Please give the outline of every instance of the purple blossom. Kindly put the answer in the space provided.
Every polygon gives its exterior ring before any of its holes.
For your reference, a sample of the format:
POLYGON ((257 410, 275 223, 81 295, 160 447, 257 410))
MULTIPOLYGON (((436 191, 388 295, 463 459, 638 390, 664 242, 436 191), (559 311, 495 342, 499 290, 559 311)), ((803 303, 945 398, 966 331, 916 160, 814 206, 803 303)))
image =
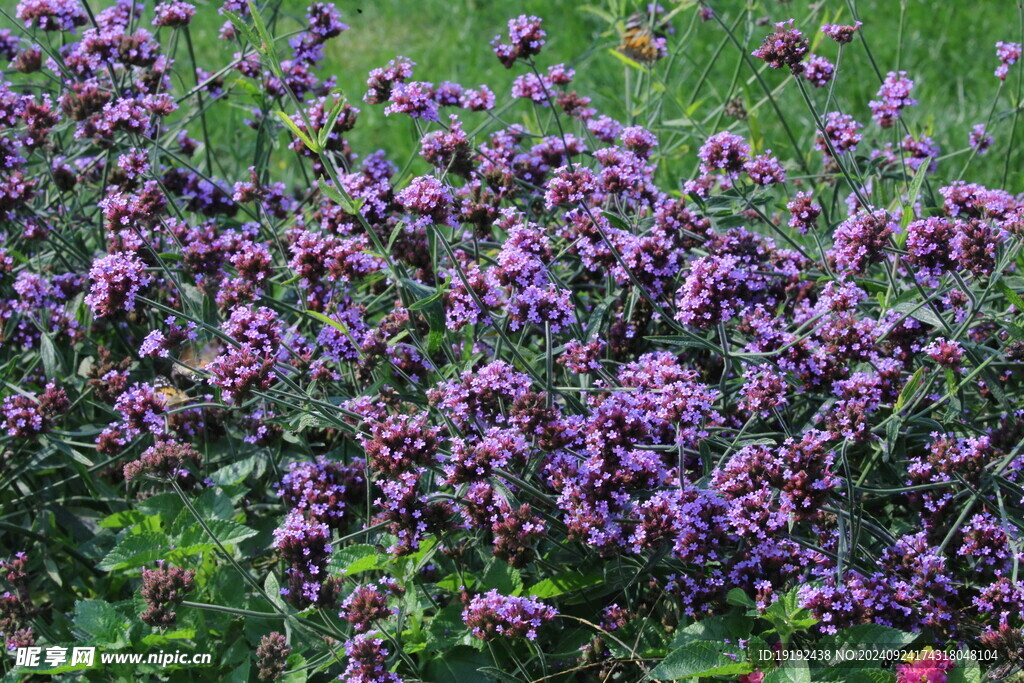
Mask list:
POLYGON ((545 106, 550 106, 550 100, 552 96, 554 85, 546 76, 541 76, 531 73, 519 75, 514 81, 511 92, 512 96, 518 98, 531 100, 535 103, 545 106))
POLYGON ((279 592, 298 610, 313 605, 324 607, 332 606, 337 598, 338 580, 327 576, 327 563, 333 550, 329 541, 331 536, 328 525, 306 519, 300 510, 292 510, 274 533, 273 547, 278 550, 287 567, 285 571, 287 583, 279 592))
POLYGON ((497 34, 491 43, 495 54, 506 68, 511 68, 518 59, 527 59, 539 53, 546 42, 546 33, 541 27, 542 20, 535 16, 521 15, 508 21, 508 42, 502 42, 502 36, 497 34))
POLYGON ((102 317, 124 311, 134 311, 135 301, 140 291, 151 282, 151 278, 146 272, 146 264, 137 256, 127 252, 119 252, 95 260, 89 272, 91 287, 85 301, 92 309, 95 317, 102 317))
POLYGON ((646 129, 640 126, 630 126, 622 130, 619 136, 624 146, 638 156, 645 159, 649 156, 650 151, 659 144, 656 136, 646 129))
POLYGON ((452 213, 453 199, 447 187, 437 178, 430 176, 420 176, 413 179, 408 186, 396 195, 396 201, 407 211, 432 219, 435 224, 452 224, 454 220, 452 213))
POLYGON ((815 145, 816 149, 822 151, 830 157, 832 153, 829 147, 826 138, 831 144, 836 153, 841 156, 849 152, 855 151, 862 139, 862 135, 858 132, 862 125, 851 116, 840 112, 829 112, 825 117, 823 135, 819 132, 815 145))
POLYGON ((556 610, 540 601, 525 597, 503 596, 495 589, 484 594, 473 596, 462 613, 462 619, 475 637, 484 640, 490 640, 501 637, 508 638, 525 638, 536 641, 538 629, 557 615, 556 610))
POLYGON ((884 210, 874 210, 870 211, 862 209, 842 223, 836 230, 834 236, 835 244, 827 254, 840 271, 861 274, 870 265, 883 257, 883 248, 888 245, 889 238, 897 232, 899 227, 894 218, 884 210))
POLYGON ((767 186, 779 183, 784 183, 786 179, 785 171, 770 149, 763 154, 757 156, 744 164, 744 169, 755 184, 762 186, 767 186))
POLYGON ((562 166, 554 171, 553 177, 548 181, 545 196, 545 202, 548 209, 558 206, 574 206, 580 204, 588 204, 597 191, 598 187, 594 174, 589 168, 578 166, 571 168, 567 166, 562 166))
POLYGON ((471 111, 488 111, 494 108, 495 102, 495 95, 487 85, 481 85, 476 89, 465 89, 460 99, 460 106, 465 109, 471 111))
POLYGON ((152 23, 154 26, 175 28, 188 25, 191 21, 195 14, 195 6, 186 2, 179 0, 168 0, 157 5, 154 9, 155 17, 152 23))
POLYGON ((971 128, 969 136, 969 145, 979 156, 984 154, 989 148, 994 141, 993 137, 986 129, 985 124, 977 124, 971 128))
POLYGON ((812 55, 804 66, 803 76, 813 85, 820 88, 825 86, 832 80, 835 70, 835 66, 825 57, 818 55, 812 55))
POLYGON ((791 215, 788 225, 799 230, 803 234, 813 230, 816 226, 818 218, 822 210, 821 206, 814 202, 811 193, 807 191, 798 191, 790 202, 785 206, 791 215))
POLYGON ((16 7, 15 16, 24 21, 26 27, 35 27, 47 31, 62 31, 73 32, 76 27, 86 24, 88 19, 84 9, 78 0, 21 0, 16 7))
POLYGON ((373 104, 384 103, 390 99, 393 88, 398 84, 402 84, 412 77, 414 62, 404 57, 399 56, 392 60, 384 67, 374 69, 369 72, 369 76, 366 83, 369 88, 363 99, 366 103, 373 104))
POLYGON ((883 128, 892 127, 904 108, 908 106, 916 106, 918 101, 910 97, 910 92, 914 85, 913 81, 906 77, 906 71, 888 72, 876 96, 880 99, 869 101, 873 119, 883 128))
POLYGON ((221 388, 224 401, 228 403, 240 403, 254 391, 266 391, 271 385, 276 377, 273 367, 274 359, 258 352, 247 346, 233 347, 226 353, 216 357, 206 368, 210 375, 209 383, 221 388))
POLYGON ((439 121, 438 107, 433 84, 428 82, 413 81, 395 84, 390 93, 389 103, 385 110, 385 115, 396 113, 403 113, 408 115, 412 118, 430 121, 439 121))
POLYGON ((737 314, 744 304, 746 292, 745 282, 747 277, 741 268, 739 260, 731 255, 702 257, 694 262, 683 284, 676 294, 676 304, 679 310, 676 314, 676 319, 686 324, 701 328, 713 327, 720 322, 727 321, 737 314))
POLYGON ((822 32, 830 38, 841 45, 846 44, 852 41, 854 33, 862 26, 862 22, 857 21, 852 25, 826 24, 821 27, 822 32))
POLYGON ((390 672, 387 662, 389 650, 383 646, 384 640, 375 632, 359 634, 345 643, 345 653, 349 661, 347 666, 342 676, 343 680, 353 683, 402 683, 402 678, 396 674, 390 672))
POLYGON ((996 55, 1000 62, 1000 64, 995 71, 995 76, 1004 82, 1009 72, 1009 67, 1017 62, 1021 56, 1021 45, 1018 43, 1000 41, 996 43, 996 55))
POLYGON ((802 73, 804 66, 801 62, 809 50, 808 44, 801 31, 793 27, 794 19, 775 23, 775 32, 766 37, 761 45, 751 55, 766 62, 770 68, 776 69, 788 66, 792 72, 798 75, 802 73))
POLYGON ((552 333, 558 333, 565 327, 575 322, 575 310, 571 300, 571 291, 553 286, 541 287, 531 285, 523 290, 515 292, 509 299, 509 329, 515 331, 527 325, 549 326, 552 333))

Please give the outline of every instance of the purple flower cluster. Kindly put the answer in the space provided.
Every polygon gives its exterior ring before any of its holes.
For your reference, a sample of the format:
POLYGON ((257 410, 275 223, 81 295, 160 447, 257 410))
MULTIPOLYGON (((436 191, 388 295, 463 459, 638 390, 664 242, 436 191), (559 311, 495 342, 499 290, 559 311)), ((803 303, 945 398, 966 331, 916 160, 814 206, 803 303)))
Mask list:
POLYGON ((142 289, 150 283, 152 279, 147 273, 145 263, 135 255, 122 252, 100 258, 95 261, 89 273, 91 285, 86 301, 97 317, 115 315, 121 312, 134 310, 136 298, 142 289))
POLYGON ((1009 67, 1017 62, 1021 56, 1021 45, 1018 43, 1000 41, 996 43, 996 55, 1000 62, 1000 64, 995 71, 995 76, 1004 82, 1009 72, 1009 67))
POLYGON ((883 128, 892 127, 904 108, 908 106, 916 106, 918 101, 910 97, 910 92, 914 85, 913 81, 908 78, 905 71, 888 72, 876 96, 879 99, 870 101, 869 105, 872 111, 872 118, 883 128))
POLYGON ((494 53, 506 68, 511 68, 517 60, 526 59, 539 54, 546 41, 546 33, 541 27, 542 20, 535 16, 522 15, 508 21, 508 42, 502 42, 503 36, 497 35, 492 42, 494 53))
POLYGON ((556 610, 538 600, 528 598, 500 595, 497 590, 492 590, 484 594, 475 596, 467 604, 462 614, 462 619, 475 637, 484 640, 490 640, 501 637, 508 638, 525 638, 536 641, 538 629, 557 616, 556 610))
POLYGON ((309 520, 300 509, 293 509, 278 528, 274 530, 274 546, 287 566, 285 571, 287 582, 280 592, 298 610, 313 605, 328 607, 336 603, 340 580, 327 576, 327 562, 333 550, 330 541, 330 530, 326 524, 309 520))
POLYGON ((178 568, 161 566, 153 570, 143 569, 141 593, 148 607, 140 616, 143 621, 153 627, 166 628, 173 626, 177 619, 174 609, 194 587, 195 571, 178 568))
POLYGON ((792 72, 798 75, 802 74, 805 66, 801 63, 809 49, 808 44, 800 30, 793 28, 794 20, 790 19, 786 21, 775 23, 775 32, 765 38, 761 46, 750 54, 767 63, 769 67, 776 69, 788 66, 792 72))
MULTIPOLYGON (((823 55, 814 55, 794 20, 778 23, 753 56, 796 77, 789 86, 826 106, 793 123, 789 143, 758 127, 757 102, 714 102, 713 129, 664 122, 653 100, 633 103, 629 120, 612 118, 569 63, 541 64, 548 37, 538 17, 518 16, 491 47, 510 75, 501 88, 442 81, 402 56, 369 73, 364 101, 385 114, 362 116, 321 73, 328 42, 349 29, 331 3, 311 3, 279 59, 252 47, 249 32, 231 23, 221 34, 239 50, 219 68, 185 59, 186 34, 203 9, 175 0, 147 8, 128 0, 94 12, 72 0, 23 0, 16 14, 35 33, 23 40, 0 30, 0 55, 15 62, 0 95, 0 219, 0 335, 9 377, 0 408, 12 497, 31 510, 93 490, 64 471, 93 437, 103 507, 138 495, 141 517, 117 504, 100 527, 125 523, 180 555, 196 552, 196 573, 168 567, 143 571, 144 622, 168 629, 187 590, 211 600, 237 592, 223 583, 222 557, 193 542, 188 514, 175 521, 181 492, 219 532, 243 524, 264 535, 226 549, 245 571, 264 573, 258 539, 270 535, 291 627, 261 638, 254 671, 265 680, 282 675, 293 646, 310 663, 332 649, 345 681, 388 681, 435 676, 431 648, 484 640, 479 653, 504 653, 575 636, 554 617, 581 604, 568 592, 547 603, 525 595, 570 562, 602 577, 587 599, 603 630, 658 638, 710 615, 729 615, 744 593, 758 610, 794 599, 818 620, 799 640, 867 622, 967 642, 1018 643, 1024 622, 1024 587, 1014 580, 1021 473, 1020 328, 1014 325, 1024 194, 940 176, 943 132, 866 130, 838 87, 837 69, 860 25, 824 25, 823 55), (265 150, 242 163, 217 155, 205 128, 243 92, 257 105, 237 135, 239 149, 265 150), (408 169, 356 136, 368 119, 417 131, 408 169), (323 607, 340 617, 315 631, 348 638, 305 638, 323 607), (292 159, 282 177, 278 151, 292 159), (289 112, 289 125, 266 113, 289 112)), ((58 591, 38 614, 28 596, 26 563, 3 563, 12 591, 0 597, 0 629, 9 645, 35 642, 28 624, 71 609, 58 591)), ((672 13, 654 4, 627 21, 622 47, 668 55, 672 13)), ((889 73, 869 107, 880 129, 899 127, 915 83, 898 70, 889 73)), ((643 677, 602 632, 566 663, 581 667, 613 661, 622 678, 643 677)), ((1001 118, 966 130, 974 164, 986 164, 1001 118)), ((1020 57, 1019 45, 999 43, 1000 79, 1020 57)), ((248 2, 228 0, 221 9, 255 25, 248 2)), ((89 559, 115 541, 105 530, 83 550, 89 559)), ((926 666, 907 661, 897 676, 932 676, 926 666)), ((523 675, 546 676, 525 658, 523 675)))

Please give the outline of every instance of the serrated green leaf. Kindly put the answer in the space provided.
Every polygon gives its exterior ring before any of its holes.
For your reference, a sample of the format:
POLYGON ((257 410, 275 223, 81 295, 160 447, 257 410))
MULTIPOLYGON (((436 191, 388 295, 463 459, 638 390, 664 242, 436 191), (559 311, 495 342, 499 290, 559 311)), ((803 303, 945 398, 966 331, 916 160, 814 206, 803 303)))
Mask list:
MULTIPOLYGON (((257 534, 256 530, 238 523, 219 519, 204 520, 206 525, 220 543, 226 546, 238 543, 257 534)), ((180 536, 176 545, 176 550, 185 550, 197 546, 206 546, 214 541, 204 528, 196 522, 188 527, 180 536)))
POLYGON ((579 590, 602 582, 602 577, 597 574, 581 574, 577 572, 568 572, 541 581, 534 584, 526 591, 528 595, 539 598, 548 598, 579 590))
POLYGON ((374 546, 366 544, 357 544, 347 546, 336 552, 332 556, 329 562, 332 572, 343 573, 347 576, 378 569, 382 567, 386 558, 382 561, 374 546))
POLYGON ((170 548, 170 542, 164 534, 153 532, 141 532, 143 533, 126 535, 104 558, 96 567, 105 571, 119 570, 143 566, 163 557, 170 548))
POLYGON ((650 677, 654 679, 673 680, 709 676, 732 676, 750 673, 754 669, 749 662, 735 660, 743 655, 743 651, 735 644, 716 641, 693 641, 673 651, 651 672, 650 677))
POLYGON ((780 667, 767 673, 762 680, 762 683, 810 683, 811 679, 810 669, 806 661, 787 660, 780 667))
POLYGON ((148 516, 138 510, 125 510, 110 515, 99 521, 100 528, 121 528, 133 526, 145 519, 148 516))
POLYGON ((128 620, 111 605, 103 600, 87 600, 76 603, 74 621, 75 626, 91 635, 92 641, 108 648, 115 648, 122 647, 127 644, 126 638, 128 627, 128 620))
POLYGON ((1001 280, 996 283, 997 287, 1018 310, 1020 312, 1024 313, 1024 299, 1005 282, 1001 280))

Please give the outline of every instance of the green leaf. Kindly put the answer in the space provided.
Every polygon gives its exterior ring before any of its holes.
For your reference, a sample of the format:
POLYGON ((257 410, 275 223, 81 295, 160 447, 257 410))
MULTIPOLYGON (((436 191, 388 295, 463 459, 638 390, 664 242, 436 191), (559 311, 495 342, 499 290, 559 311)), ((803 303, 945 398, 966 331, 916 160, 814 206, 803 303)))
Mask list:
MULTIPOLYGON (((238 543, 257 534, 256 530, 235 522, 218 519, 204 520, 209 529, 220 543, 226 546, 238 543)), ((196 523, 189 526, 179 537, 176 549, 184 551, 198 546, 205 547, 214 541, 207 532, 200 524, 196 523)))
POLYGON ((503 561, 495 559, 483 576, 483 586, 487 589, 494 589, 503 595, 517 595, 522 592, 523 584, 520 572, 503 561))
POLYGON ((719 352, 719 348, 714 344, 695 334, 688 334, 684 335, 662 335, 646 336, 645 339, 658 344, 667 344, 677 346, 700 348, 717 352, 719 352))
POLYGON ((127 644, 126 637, 129 625, 127 619, 115 610, 113 606, 102 600, 89 600, 76 603, 74 620, 75 626, 93 636, 92 640, 109 648, 119 648, 127 644))
POLYGON ((581 574, 576 572, 562 574, 539 582, 531 586, 527 591, 528 595, 539 598, 551 598, 601 583, 602 577, 597 574, 581 574))
POLYGON ((766 674, 761 683, 810 683, 811 679, 810 670, 807 661, 798 661, 790 660, 785 662, 778 668, 773 670, 766 674))
POLYGON ((609 49, 608 52, 626 65, 644 73, 648 73, 647 69, 639 63, 614 49, 609 49))
POLYGON ((329 137, 340 114, 343 109, 345 102, 345 98, 337 98, 331 110, 325 123, 318 133, 318 142, 321 148, 325 148, 329 137))
POLYGON ((323 323, 327 324, 336 329, 344 334, 349 335, 349 331, 346 325, 339 321, 335 320, 320 312, 307 310, 306 314, 323 323))
POLYGON ((130 534, 122 538, 97 566, 98 569, 106 571, 120 570, 142 566, 161 558, 166 554, 170 547, 169 541, 164 534, 153 532, 144 532, 137 534, 130 534))
POLYGON ((1018 310, 1020 312, 1024 313, 1024 300, 1004 281, 1000 280, 996 284, 997 287, 1018 310))
POLYGON ((264 591, 274 606, 281 610, 287 610, 281 595, 279 582, 275 574, 272 570, 268 574, 264 582, 264 591))
POLYGON ((628 232, 632 231, 631 227, 627 221, 618 214, 607 211, 602 211, 601 214, 608 220, 610 224, 619 229, 628 232))
POLYGON ((902 408, 910 402, 920 387, 922 383, 924 372, 924 368, 920 366, 909 379, 904 387, 901 391, 894 405, 893 413, 899 413, 902 408))
POLYGON ((744 654, 737 644, 715 641, 693 641, 671 652, 650 674, 650 678, 672 680, 708 676, 730 676, 750 673, 754 669, 749 662, 735 660, 744 654))
POLYGON ((245 23, 240 15, 234 11, 224 10, 223 14, 227 17, 236 30, 243 35, 248 42, 254 45, 259 45, 257 37, 245 23))
POLYGON ((427 681, 457 681, 461 683, 492 683, 495 679, 481 672, 480 669, 486 667, 491 663, 490 659, 476 649, 466 646, 459 646, 449 651, 442 657, 435 657, 431 659, 427 667, 427 681))
POLYGON ((133 526, 145 519, 148 516, 137 510, 125 510, 110 515, 101 520, 98 525, 102 528, 121 528, 133 526))
POLYGON ((283 111, 277 109, 276 114, 292 132, 297 137, 312 151, 317 155, 322 151, 322 147, 311 139, 305 132, 301 130, 295 122, 283 111))
MULTIPOLYGON (((843 630, 833 635, 824 638, 819 642, 819 647, 836 651, 844 650, 859 651, 867 651, 879 653, 886 650, 902 648, 913 642, 918 636, 900 630, 876 624, 861 624, 843 630)), ((841 662, 839 658, 833 658, 831 666, 841 662)))
POLYGON ((330 199, 338 205, 347 213, 351 215, 355 215, 359 213, 365 201, 364 198, 353 199, 344 194, 336 187, 325 179, 318 179, 318 188, 330 199))
POLYGON ((332 555, 329 564, 333 572, 343 572, 347 576, 378 569, 383 565, 374 546, 366 544, 355 544, 341 549, 332 555))
POLYGON ((470 635, 469 631, 461 619, 462 607, 457 604, 452 604, 440 610, 431 620, 427 631, 428 639, 428 645, 431 649, 442 651, 449 649, 465 642, 470 635))
POLYGON ((743 589, 737 588, 732 588, 727 594, 726 599, 727 603, 743 607, 752 608, 756 607, 756 603, 747 594, 743 589))
POLYGON ((53 377, 58 375, 58 359, 54 343, 50 335, 45 333, 40 336, 40 354, 44 370, 49 377, 53 377))
POLYGON ((957 661, 956 667, 947 674, 947 683, 982 683, 982 673, 979 662, 966 656, 957 661))
POLYGON ((925 304, 909 302, 905 302, 895 305, 892 310, 910 317, 921 322, 932 326, 936 328, 943 329, 946 327, 941 319, 925 304))
POLYGON ((814 681, 836 683, 894 683, 896 677, 894 673, 876 668, 855 668, 849 662, 841 666, 837 666, 822 670, 815 671, 814 681))
POLYGON ((408 306, 408 310, 413 311, 422 310, 428 308, 433 304, 440 301, 443 295, 443 291, 439 291, 426 298, 417 300, 408 306))
POLYGON ((900 232, 897 236, 897 243, 901 248, 907 239, 907 227, 914 217, 914 205, 919 195, 923 182, 928 170, 928 163, 922 163, 911 182, 908 193, 907 201, 902 204, 903 210, 901 221, 901 228, 900 232))
POLYGON ((283 683, 304 683, 308 678, 308 672, 306 659, 302 655, 293 653, 288 658, 286 661, 285 671, 292 672, 282 675, 279 680, 283 683))
POLYGON ((228 464, 218 469, 210 475, 210 479, 215 483, 219 485, 223 485, 238 484, 244 480, 257 469, 258 465, 264 462, 264 457, 259 454, 247 457, 228 464))

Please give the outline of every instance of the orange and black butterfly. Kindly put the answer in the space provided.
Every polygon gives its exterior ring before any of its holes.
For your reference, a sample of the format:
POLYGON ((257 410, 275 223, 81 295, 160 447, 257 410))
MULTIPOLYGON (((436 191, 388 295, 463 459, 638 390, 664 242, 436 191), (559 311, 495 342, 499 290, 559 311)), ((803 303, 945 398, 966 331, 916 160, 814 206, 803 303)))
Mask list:
POLYGON ((162 396, 165 404, 167 408, 174 408, 188 402, 189 398, 185 392, 176 386, 166 377, 162 376, 158 376, 154 383, 154 391, 157 395, 162 396))
POLYGON ((660 21, 648 12, 637 12, 630 16, 625 25, 625 31, 617 51, 635 61, 644 64, 651 64, 665 55, 665 37, 662 32, 668 27, 668 21, 660 21))
POLYGON ((172 370, 172 376, 176 378, 180 377, 195 382, 199 380, 207 365, 223 352, 223 346, 216 342, 211 342, 204 345, 196 344, 191 344, 185 347, 178 361, 172 370))

